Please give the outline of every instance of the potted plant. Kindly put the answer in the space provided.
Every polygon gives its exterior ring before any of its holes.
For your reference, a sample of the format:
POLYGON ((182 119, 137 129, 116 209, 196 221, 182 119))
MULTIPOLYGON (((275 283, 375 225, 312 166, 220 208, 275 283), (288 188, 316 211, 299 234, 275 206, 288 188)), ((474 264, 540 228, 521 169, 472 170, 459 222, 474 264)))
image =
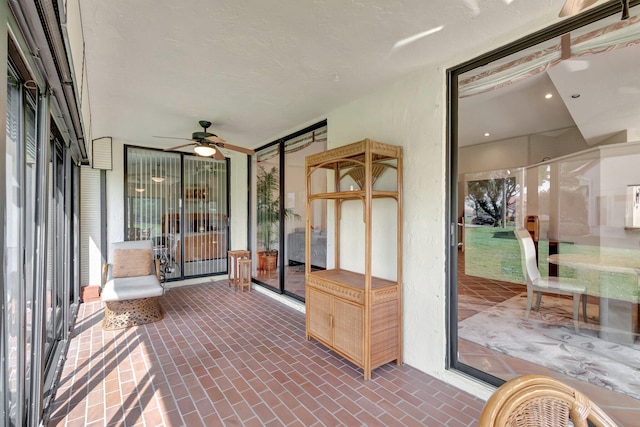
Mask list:
MULTIPOLYGON (((258 252, 258 270, 267 271, 275 270, 277 263, 278 250, 275 248, 278 241, 280 216, 280 202, 279 173, 278 168, 274 166, 270 169, 265 169, 264 166, 259 166, 257 178, 257 237, 258 243, 262 250, 258 252)), ((300 219, 300 216, 294 212, 292 208, 288 208, 284 210, 284 218, 300 219)))

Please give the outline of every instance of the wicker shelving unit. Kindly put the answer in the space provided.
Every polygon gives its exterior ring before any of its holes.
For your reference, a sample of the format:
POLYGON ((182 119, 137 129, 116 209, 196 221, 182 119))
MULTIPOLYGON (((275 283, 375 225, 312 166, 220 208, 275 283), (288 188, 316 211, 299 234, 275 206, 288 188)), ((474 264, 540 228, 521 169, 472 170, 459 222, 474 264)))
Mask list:
POLYGON ((306 157, 306 187, 307 193, 305 262, 306 292, 306 337, 318 341, 363 369, 365 379, 371 379, 371 370, 395 360, 398 365, 402 362, 402 148, 366 139, 358 142, 306 157), (390 199, 396 202, 397 233, 395 242, 375 242, 387 246, 393 243, 397 244, 395 261, 397 270, 395 281, 372 276, 372 247, 374 239, 372 232, 372 215, 375 199, 390 199), (312 271, 310 261, 311 211, 313 202, 321 199, 334 201, 335 252, 334 267, 326 270, 312 271), (360 273, 340 268, 340 226, 343 202, 357 200, 362 202, 364 229, 364 264, 360 273), (313 194, 311 186, 312 174, 325 172, 333 191, 313 194), (377 186, 376 182, 384 181, 385 186, 377 186))

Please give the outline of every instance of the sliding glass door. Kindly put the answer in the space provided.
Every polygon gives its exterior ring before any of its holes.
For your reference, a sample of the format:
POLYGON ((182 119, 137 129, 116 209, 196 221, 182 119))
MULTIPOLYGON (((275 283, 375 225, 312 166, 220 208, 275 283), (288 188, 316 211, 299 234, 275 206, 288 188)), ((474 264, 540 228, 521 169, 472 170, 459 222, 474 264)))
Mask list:
POLYGON ((183 231, 180 235, 176 252, 177 259, 184 259, 184 276, 190 276, 206 275, 219 272, 225 272, 227 268, 228 204, 226 162, 213 161, 208 158, 185 156, 184 161, 184 195, 183 210, 184 214, 183 231))
MULTIPOLYGON (((323 121, 272 143, 256 151, 257 166, 256 171, 256 233, 257 253, 254 262, 257 268, 253 278, 260 284, 280 293, 285 293, 303 301, 305 295, 304 271, 305 259, 305 233, 304 228, 306 199, 305 188, 305 157, 312 154, 325 151, 327 146, 327 123, 323 121)), ((326 268, 326 202, 317 205, 313 213, 312 260, 312 268, 326 268)), ((326 186, 326 182, 318 184, 326 186)))
POLYGON ((6 188, 4 188, 6 221, 4 225, 4 262, 2 270, 3 296, 2 340, 3 378, 3 418, 0 424, 15 425, 23 425, 26 421, 25 405, 27 397, 28 381, 29 376, 27 370, 30 365, 30 346, 27 337, 31 329, 31 322, 27 322, 26 312, 28 301, 26 279, 22 273, 24 258, 23 250, 25 239, 22 233, 25 222, 23 175, 24 148, 23 141, 24 128, 22 125, 23 109, 21 85, 17 77, 9 72, 7 90, 6 144, 4 156, 5 160, 3 167, 5 175, 6 188))
POLYGON ((614 402, 622 408, 637 407, 640 397, 637 368, 640 346, 638 266, 640 219, 640 145, 638 130, 638 103, 628 92, 639 85, 637 69, 640 65, 640 6, 634 6, 629 20, 622 20, 613 6, 586 20, 555 28, 453 69, 450 75, 452 132, 451 183, 451 231, 458 223, 459 238, 450 245, 451 295, 451 360, 454 367, 497 385, 519 374, 544 373, 572 384, 576 389, 596 396, 598 402, 614 402))
POLYGON ((3 233, 4 251, 0 291, 2 307, 0 319, 0 357, 4 362, 0 370, 2 412, 0 416, 0 425, 36 425, 51 393, 62 350, 65 346, 77 297, 77 276, 72 273, 76 252, 71 248, 77 236, 77 229, 74 224, 72 208, 77 205, 77 194, 71 180, 75 166, 58 130, 49 115, 49 98, 31 85, 24 84, 23 79, 9 66, 7 94, 6 141, 3 154, 5 191, 4 203, 6 215, 3 233))
POLYGON ((127 147, 125 198, 126 215, 125 234, 127 240, 153 240, 155 255, 162 260, 163 273, 166 279, 171 279, 181 277, 180 264, 175 252, 175 235, 180 232, 179 226, 180 222, 180 197, 182 185, 181 170, 181 158, 179 154, 162 152, 155 150, 127 147))
POLYGON ((125 201, 126 211, 125 234, 128 240, 153 240, 155 256, 161 261, 162 273, 166 279, 175 279, 225 273, 227 266, 226 260, 228 236, 228 162, 211 159, 134 147, 126 147, 126 164, 125 201))
POLYGON ((257 199, 256 212, 258 249, 257 254, 257 270, 255 275, 256 279, 268 286, 280 289, 280 272, 277 267, 279 263, 280 235, 280 200, 281 196, 280 187, 280 145, 274 145, 268 149, 257 153, 257 182, 256 191, 257 199))
MULTIPOLYGON (((285 292, 301 298, 305 298, 305 282, 304 278, 305 256, 305 220, 306 200, 305 185, 306 181, 305 172, 305 156, 325 151, 327 147, 326 138, 327 128, 324 126, 286 142, 284 153, 286 175, 284 181, 285 194, 284 201, 285 214, 284 219, 285 234, 286 264, 284 287, 285 292)), ((326 269, 326 201, 323 200, 313 204, 311 215, 311 265, 312 269, 326 269)), ((322 183, 326 187, 326 181, 322 183)))
POLYGON ((64 192, 65 178, 62 148, 56 141, 52 141, 51 156, 49 167, 49 180, 50 184, 48 226, 48 263, 45 300, 46 308, 45 314, 46 334, 44 357, 46 361, 51 355, 56 343, 61 336, 62 326, 62 314, 64 287, 68 262, 65 256, 65 241, 64 237, 66 216, 64 192))

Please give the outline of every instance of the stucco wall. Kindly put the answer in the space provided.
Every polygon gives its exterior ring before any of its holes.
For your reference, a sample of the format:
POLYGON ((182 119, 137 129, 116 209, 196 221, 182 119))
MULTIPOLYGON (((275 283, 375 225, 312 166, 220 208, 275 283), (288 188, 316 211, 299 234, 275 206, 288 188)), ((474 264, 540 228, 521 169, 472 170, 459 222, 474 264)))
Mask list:
POLYGON ((442 69, 434 67, 421 71, 385 89, 332 111, 327 115, 329 149, 368 137, 382 142, 404 146, 403 256, 403 284, 404 362, 420 370, 461 386, 466 390, 486 399, 491 389, 475 381, 445 371, 447 338, 446 334, 445 217, 446 194, 445 183, 445 86, 446 76, 442 69))

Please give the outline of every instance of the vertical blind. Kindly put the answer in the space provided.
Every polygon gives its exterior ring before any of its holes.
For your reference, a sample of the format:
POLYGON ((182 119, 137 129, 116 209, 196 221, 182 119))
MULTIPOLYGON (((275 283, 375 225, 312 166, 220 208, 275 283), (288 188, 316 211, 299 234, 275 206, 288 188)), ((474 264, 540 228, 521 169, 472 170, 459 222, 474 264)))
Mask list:
POLYGON ((161 259, 163 272, 167 279, 213 274, 226 271, 228 194, 227 171, 227 162, 204 158, 133 147, 127 147, 126 202, 126 235, 128 240, 153 240, 155 257, 161 259))

